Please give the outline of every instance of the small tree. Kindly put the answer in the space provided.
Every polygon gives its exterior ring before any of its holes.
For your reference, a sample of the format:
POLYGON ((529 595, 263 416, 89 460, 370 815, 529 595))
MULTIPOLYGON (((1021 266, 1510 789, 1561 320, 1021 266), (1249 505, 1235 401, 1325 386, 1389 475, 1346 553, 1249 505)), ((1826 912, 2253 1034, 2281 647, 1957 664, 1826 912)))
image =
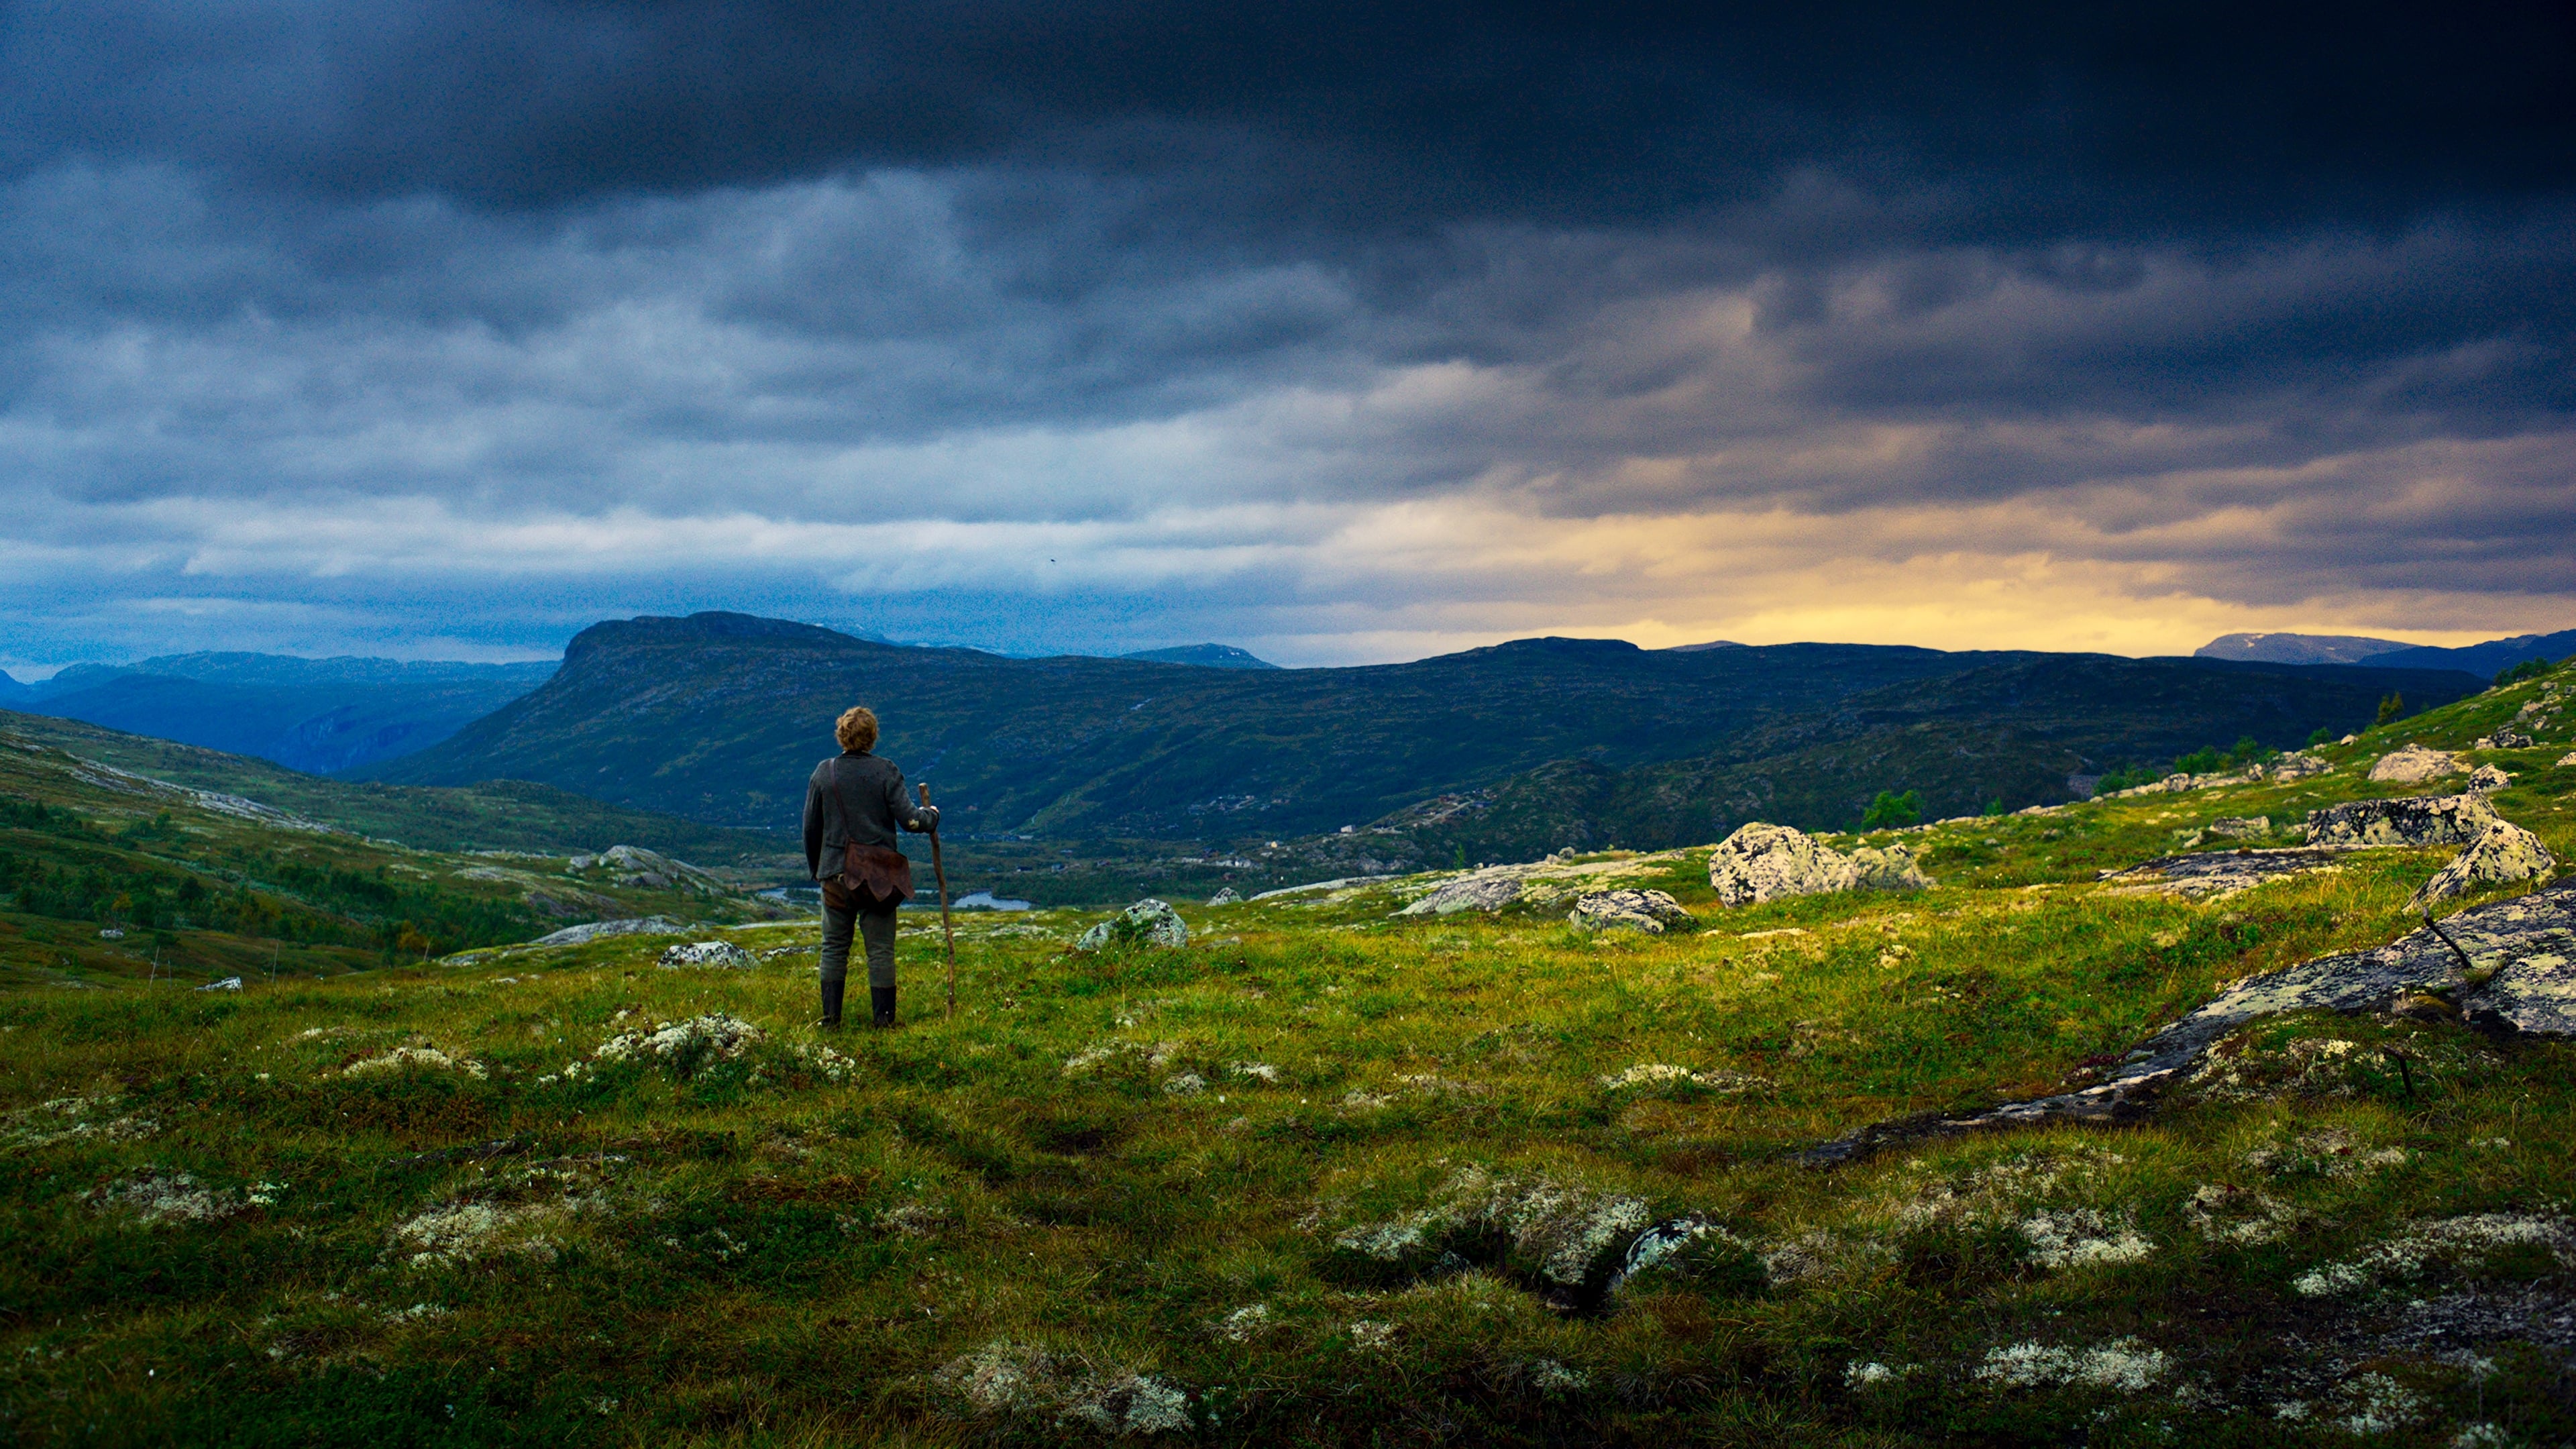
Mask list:
POLYGON ((1910 789, 1900 794, 1882 790, 1867 808, 1862 823, 1864 829, 1895 828, 1918 823, 1921 818, 1921 807, 1917 792, 1910 789))
POLYGON ((2006 813, 2004 802, 1999 797, 1989 801, 1985 807, 1983 813, 1986 817, 2000 817, 2006 813))
POLYGON ((2328 744, 2336 737, 2330 727, 2320 725, 2307 737, 2306 746, 2312 748, 2328 744))
POLYGON ((2401 693, 2393 691, 2379 702, 2375 724, 2384 726, 2398 719, 2403 713, 2405 708, 2401 693))

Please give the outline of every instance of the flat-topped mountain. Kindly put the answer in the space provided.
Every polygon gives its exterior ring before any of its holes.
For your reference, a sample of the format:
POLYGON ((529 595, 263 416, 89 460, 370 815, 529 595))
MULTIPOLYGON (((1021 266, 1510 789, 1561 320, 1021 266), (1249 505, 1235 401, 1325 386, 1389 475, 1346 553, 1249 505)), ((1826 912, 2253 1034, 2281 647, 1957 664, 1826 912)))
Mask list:
POLYGON ((1198 644, 1132 652, 1118 657, 1138 661, 1189 664, 1217 668, 1269 670, 1281 667, 1238 647, 1215 643, 1198 644))
POLYGON ((2264 662, 2370 664, 2376 667, 2454 669, 2489 677, 2506 668, 2532 660, 2557 661, 2576 653, 2576 629, 2548 634, 2527 634, 2462 647, 2422 646, 2366 636, 2314 635, 2291 633, 2242 633, 2223 635, 2195 651, 2195 657, 2264 662))
POLYGON ((1835 813, 1832 802, 1936 774, 1916 760, 1935 760, 1960 793, 2024 804, 2067 796, 2067 774, 2253 734, 2278 746, 2367 723, 2379 698, 2395 689, 2420 706, 2470 693, 2481 681, 2450 673, 1815 644, 1649 651, 1615 640, 1531 639, 1393 666, 1241 671, 1079 656, 1019 661, 969 650, 892 647, 809 626, 727 613, 601 623, 575 638, 556 677, 436 747, 365 771, 372 778, 435 785, 512 777, 717 823, 778 828, 794 822, 807 776, 841 708, 865 701, 886 720, 882 751, 934 788, 960 835, 1228 840, 1335 832, 1448 793, 1488 789, 1559 760, 1610 773, 1694 761, 1665 786, 1691 798, 1636 815, 1710 830, 1727 812, 1694 793, 1713 790, 1835 813), (1726 783, 1758 761, 1780 761, 1754 784, 1726 783))

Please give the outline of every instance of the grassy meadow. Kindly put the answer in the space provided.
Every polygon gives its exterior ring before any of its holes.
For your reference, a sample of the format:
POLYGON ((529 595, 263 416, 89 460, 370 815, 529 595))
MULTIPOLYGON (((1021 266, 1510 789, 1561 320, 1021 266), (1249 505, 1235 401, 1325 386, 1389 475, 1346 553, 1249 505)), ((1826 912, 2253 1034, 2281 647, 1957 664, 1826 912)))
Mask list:
MULTIPOLYGON (((2098 886, 2096 873, 2165 853, 2224 816, 2291 822, 2325 801, 2444 788, 2370 786, 2360 772, 2401 738, 2457 746, 2511 718, 2555 679, 2503 689, 2324 750, 2336 772, 1943 824, 1910 834, 1939 888, 1913 895, 1831 895, 1727 911, 1706 889, 1706 849, 1621 859, 1620 883, 1667 888, 1699 918, 1688 935, 1581 934, 1552 912, 1397 918, 1438 876, 1209 908, 1182 901, 1187 949, 1071 952, 1095 912, 974 913, 958 919, 958 1013, 942 1015, 937 917, 906 914, 899 1030, 814 1028, 811 921, 705 928, 751 965, 663 967, 664 937, 494 950, 215 992, 93 971, 90 990, 22 973, 0 1000, 0 1425, 25 1443, 1063 1443, 1123 1437, 1218 1444, 2569 1444, 2571 1345, 2483 1332, 2499 1315, 2576 1313, 2576 1045, 2366 1016, 2278 1018, 2235 1037, 2144 1125, 1997 1133, 1924 1142, 1828 1171, 1799 1165, 1803 1148, 1903 1113, 1966 1110, 2079 1082, 2231 979, 2406 932, 2405 899, 2451 852, 2388 850, 2206 903, 2098 886)), ((2563 728, 2538 749, 2482 754, 2517 774, 2495 804, 2566 859, 2576 847, 2563 728)))

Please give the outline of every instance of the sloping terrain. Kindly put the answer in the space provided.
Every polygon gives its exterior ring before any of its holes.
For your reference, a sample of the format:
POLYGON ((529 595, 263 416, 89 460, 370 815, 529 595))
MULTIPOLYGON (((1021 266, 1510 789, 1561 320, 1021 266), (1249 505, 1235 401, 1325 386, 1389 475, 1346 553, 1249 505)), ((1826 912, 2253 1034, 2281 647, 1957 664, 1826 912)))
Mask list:
POLYGON ((513 850, 564 853, 632 844, 715 867, 766 863, 799 852, 797 841, 771 832, 736 830, 615 805, 544 785, 508 779, 459 788, 431 788, 347 782, 317 777, 254 758, 57 718, 0 710, 0 730, 74 755, 194 789, 238 795, 359 834, 431 850, 513 850))
POLYGON ((1642 650, 1618 641, 1535 639, 1400 665, 1314 670, 1234 670, 1079 657, 1031 660, 871 643, 810 626, 719 614, 598 624, 572 641, 562 671, 543 687, 429 751, 362 771, 370 778, 436 785, 515 777, 723 824, 793 825, 811 765, 829 749, 831 722, 849 703, 872 703, 887 726, 881 750, 955 805, 960 835, 1219 837, 1292 834, 1365 821, 1433 792, 1487 782, 1560 756, 1622 766, 1712 749, 1758 716, 1808 708, 1880 684, 1950 672, 1998 657, 1863 646, 1803 645, 1693 653, 1642 650))
POLYGON ((273 761, 309 773, 329 773, 425 748, 542 683, 557 667, 550 662, 494 665, 353 658, 311 659, 243 653, 206 653, 153 658, 130 666, 75 665, 34 688, 13 692, 4 700, 14 707, 273 761))
MULTIPOLYGON (((2253 733, 2278 746, 2367 722, 2381 695, 2399 689, 2420 706, 2477 689, 2463 674, 1820 645, 1643 651, 1618 641, 1528 640, 1398 666, 1240 672, 1100 659, 1009 660, 968 651, 901 648, 739 615, 603 623, 577 637, 555 679, 438 747, 367 771, 373 778, 443 784, 523 777, 606 799, 728 824, 789 826, 840 708, 871 701, 888 726, 881 751, 936 788, 961 846, 978 836, 1210 842, 1227 848, 1362 825, 1445 794, 1501 787, 1521 773, 1571 759, 1579 770, 1630 771, 1582 839, 1684 840, 1745 809, 1839 822, 1877 789, 1908 786, 2018 805, 2067 797, 2067 774, 2253 733), (1700 761, 1660 775, 1633 772, 1678 761, 1700 761)), ((1512 830, 1496 839, 1548 849, 1548 831, 1512 830)))
POLYGON ((374 839, 263 801, 131 772, 12 727, 25 717, 0 714, 0 982, 96 987, 141 975, 194 982, 231 975, 346 971, 470 947, 522 941, 573 922, 665 915, 717 920, 764 919, 781 910, 699 875, 646 883, 637 869, 522 851, 426 851, 374 839))
MULTIPOLYGON (((1824 843, 1911 843, 1940 884, 1913 894, 1821 894, 1724 909, 1707 888, 1707 847, 1558 863, 1556 877, 1669 890, 1699 929, 1660 935, 1574 930, 1561 890, 1450 916, 1400 915, 1446 873, 1183 911, 1189 946, 1069 953, 1091 914, 976 915, 961 923, 959 1013, 936 1012, 937 932, 907 921, 903 1028, 827 1036, 811 1029, 810 926, 727 931, 759 965, 663 969, 660 941, 484 951, 339 979, 202 995, 155 984, 0 993, 0 1412, 22 1438, 111 1442, 1617 1444, 2545 1445, 2576 1441, 2565 1385, 2576 1368, 2576 1046, 2552 1035, 2486 1035, 2420 997, 2248 1017, 2152 1102, 2119 1121, 1984 1129, 1807 1167, 1809 1149, 1885 1121, 1973 1114, 2090 1082, 2241 979, 2422 933, 2406 903, 2452 852, 2364 848, 2243 890, 2197 896, 2098 877, 2179 850, 2289 840, 2308 809, 2434 787, 2368 780, 2377 758, 2416 741, 2507 771, 2492 807, 2566 858, 2576 845, 2566 670, 2322 748, 2325 774, 2225 780, 1824 843), (2470 749, 2511 724, 2537 747, 2470 749)), ((2464 921, 2529 889, 2516 884, 2442 907, 2464 921)), ((2547 953, 2507 963, 2525 979, 2566 964, 2547 953)))
POLYGON ((1522 859, 1562 847, 1596 848, 1613 843, 1652 849, 1718 838, 1753 819, 1827 830, 1853 826, 1878 791, 1914 791, 1927 818, 1974 814, 1997 802, 2013 810, 2088 795, 2090 779, 2117 765, 2168 760, 2196 748, 2251 738, 2277 746, 2293 745, 2321 727, 2336 735, 2367 725, 2381 696, 2394 689, 2420 707, 2472 693, 2477 683, 2456 673, 2058 655, 1986 665, 1855 694, 1832 709, 1761 724, 1709 756, 1614 771, 1570 761, 1504 782, 1479 796, 1441 801, 1375 823, 1416 843, 1400 860, 1433 865, 1460 853, 1475 859, 1522 859))

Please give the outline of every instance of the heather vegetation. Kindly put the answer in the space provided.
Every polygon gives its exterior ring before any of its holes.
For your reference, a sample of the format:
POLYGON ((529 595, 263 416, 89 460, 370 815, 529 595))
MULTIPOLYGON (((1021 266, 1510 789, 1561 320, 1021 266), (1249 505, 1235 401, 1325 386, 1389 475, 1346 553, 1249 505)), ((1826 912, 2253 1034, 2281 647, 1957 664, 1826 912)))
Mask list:
MULTIPOLYGON (((1190 943, 1072 949, 1098 912, 975 913, 960 918, 960 1013, 935 1013, 936 931, 908 922, 906 1024, 891 1033, 814 1031, 809 924, 705 925, 688 936, 740 948, 674 954, 672 936, 468 950, 434 961, 208 993, 124 973, 20 978, 0 1003, 1 1411, 21 1438, 99 1442, 1185 1442, 2553 1444, 2576 1436, 2564 1391, 2576 1244, 2570 1043, 2480 1035, 2439 1012, 2275 1015, 2233 1035, 2136 1121, 1914 1138, 1824 1169, 1801 1154, 1857 1128, 1918 1112, 1959 1113, 2095 1079, 2143 1036, 2244 975, 2394 939, 2449 850, 2372 849, 2235 894, 2198 897, 2097 879, 2222 828, 2286 839, 2308 808, 2409 789, 2364 778, 2372 758, 2404 742, 2460 749, 2514 721, 2549 743, 2469 755, 2512 774, 2490 799, 2565 858, 2576 834, 2550 675, 2320 749, 2332 770, 1825 838, 1836 849, 1911 844, 1937 887, 1718 905, 1700 848, 1560 856, 1564 879, 1671 894, 1697 930, 1580 931, 1557 896, 1528 894, 1498 912, 1398 915, 1451 872, 1205 907, 1182 901, 1190 943)), ((22 794, 19 843, 159 819, 22 794)))

